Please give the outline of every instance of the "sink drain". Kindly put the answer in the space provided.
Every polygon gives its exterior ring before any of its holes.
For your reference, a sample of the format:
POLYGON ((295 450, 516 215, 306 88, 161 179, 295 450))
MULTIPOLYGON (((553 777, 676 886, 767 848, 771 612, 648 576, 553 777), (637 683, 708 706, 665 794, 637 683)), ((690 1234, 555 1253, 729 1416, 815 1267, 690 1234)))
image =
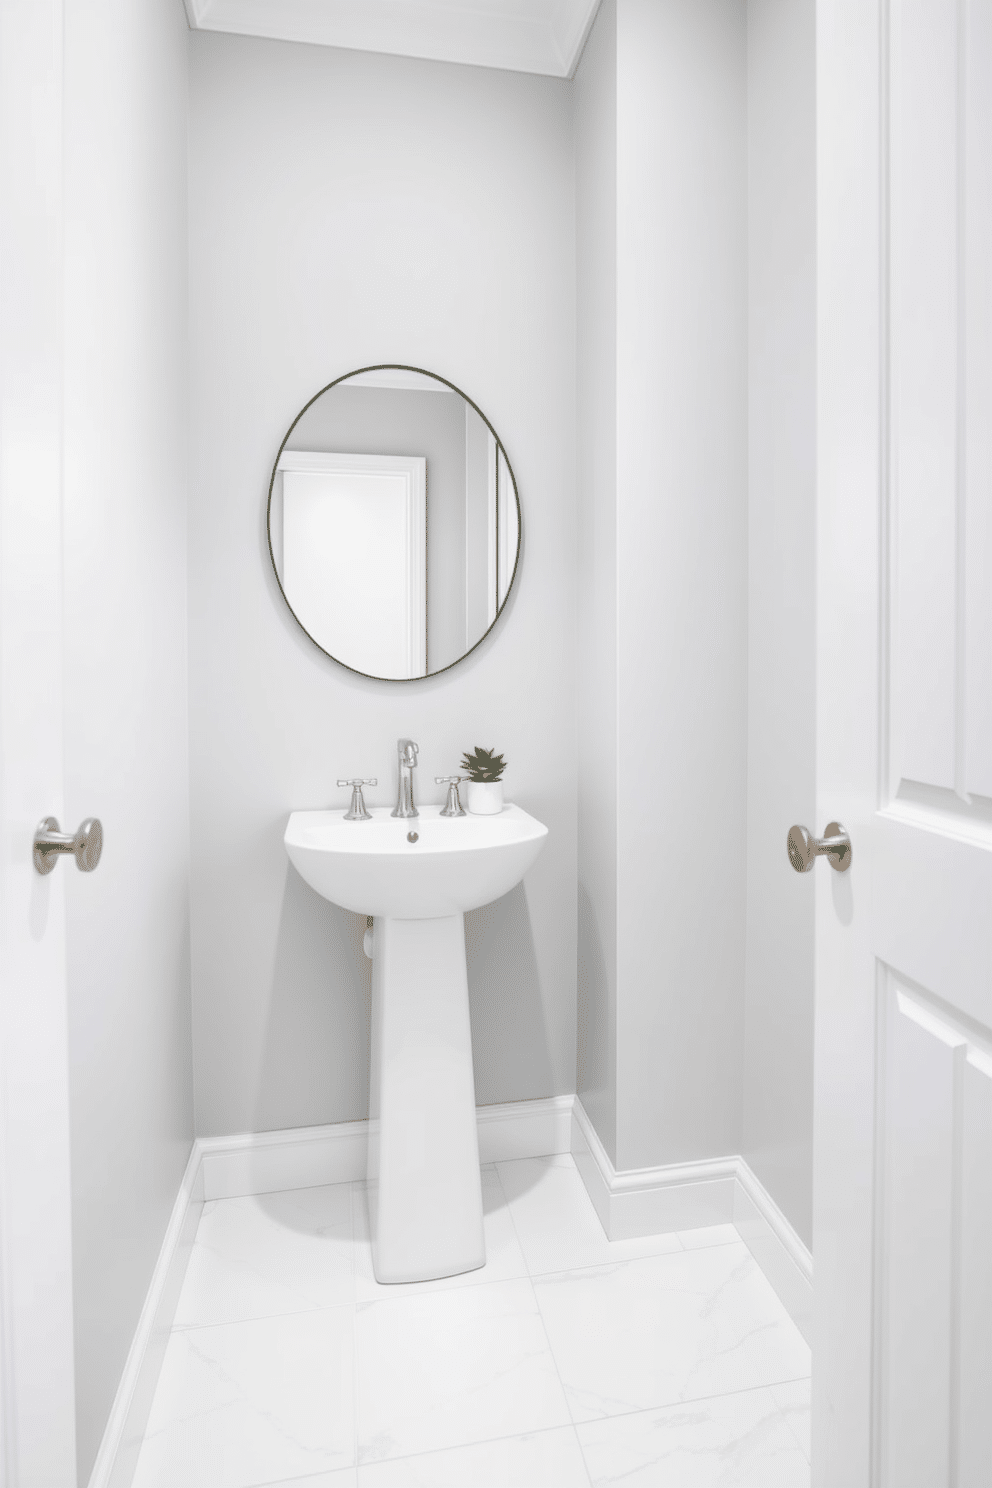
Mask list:
POLYGON ((408 832, 407 837, 407 841, 411 843, 416 843, 419 839, 419 834, 415 832, 408 832))

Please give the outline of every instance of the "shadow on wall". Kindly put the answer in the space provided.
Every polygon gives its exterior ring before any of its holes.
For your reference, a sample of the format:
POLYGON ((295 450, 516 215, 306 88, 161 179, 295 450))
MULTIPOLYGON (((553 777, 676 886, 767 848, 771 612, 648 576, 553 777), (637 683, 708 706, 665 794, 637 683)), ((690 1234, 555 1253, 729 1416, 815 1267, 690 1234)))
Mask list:
POLYGON ((545 1097, 553 1093, 553 1076, 532 925, 525 889, 522 882, 499 900, 465 915, 466 944, 477 1105, 545 1097))
POLYGON ((254 1130, 261 1131, 367 1118, 371 987, 371 966, 362 949, 365 919, 318 896, 287 861, 256 1109, 254 1130))
MULTIPOLYGON (((361 949, 366 917, 339 908, 316 894, 287 862, 253 1129, 261 1131, 368 1118, 371 994, 371 964, 361 949)), ((522 883, 500 899, 464 916, 477 1104, 539 1098, 553 1094, 553 1075, 530 912, 522 883)))
MULTIPOLYGON (((580 881, 577 893, 577 1048, 576 1089, 590 1113, 602 1123, 604 1110, 611 1104, 610 1049, 608 968, 595 907, 586 887, 580 881)), ((610 1132, 613 1124, 607 1116, 603 1131, 610 1132)))

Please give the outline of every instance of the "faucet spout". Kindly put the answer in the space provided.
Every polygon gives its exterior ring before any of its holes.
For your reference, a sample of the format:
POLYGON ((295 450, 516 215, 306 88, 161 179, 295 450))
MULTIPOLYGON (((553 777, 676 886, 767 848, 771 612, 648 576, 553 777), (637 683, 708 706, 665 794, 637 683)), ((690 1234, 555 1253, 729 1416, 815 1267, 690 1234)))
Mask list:
POLYGON ((413 770, 417 765, 418 745, 409 739, 400 738, 397 742, 399 773, 397 805, 391 813, 392 817, 409 818, 418 816, 419 812, 414 803, 413 786, 413 770))

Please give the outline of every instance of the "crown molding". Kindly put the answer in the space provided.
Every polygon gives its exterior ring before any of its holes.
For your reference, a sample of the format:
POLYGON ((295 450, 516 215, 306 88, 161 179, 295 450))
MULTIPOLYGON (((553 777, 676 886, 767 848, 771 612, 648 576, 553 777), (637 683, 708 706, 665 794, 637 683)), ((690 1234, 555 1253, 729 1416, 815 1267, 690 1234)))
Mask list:
POLYGON ((189 28, 473 65, 567 78, 572 76, 601 0, 184 0, 189 28))

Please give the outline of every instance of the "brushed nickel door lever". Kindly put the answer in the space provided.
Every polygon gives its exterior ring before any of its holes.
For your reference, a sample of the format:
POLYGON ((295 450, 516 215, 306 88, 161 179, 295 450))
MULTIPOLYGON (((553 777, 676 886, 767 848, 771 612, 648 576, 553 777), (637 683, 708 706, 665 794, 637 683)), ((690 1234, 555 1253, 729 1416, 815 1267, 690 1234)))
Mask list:
POLYGON ((85 819, 74 836, 61 833, 58 820, 50 815, 39 823, 33 839, 33 861, 38 874, 47 875, 54 869, 61 854, 74 854, 78 869, 83 872, 91 872, 97 867, 102 853, 103 837, 102 825, 99 819, 91 818, 85 819))
POLYGON ((804 873, 811 870, 817 856, 826 856, 832 868, 839 872, 845 872, 852 862, 852 849, 849 835, 841 824, 834 821, 827 824, 824 837, 818 839, 803 825, 793 825, 789 830, 787 838, 787 848, 790 864, 797 873, 804 873))

